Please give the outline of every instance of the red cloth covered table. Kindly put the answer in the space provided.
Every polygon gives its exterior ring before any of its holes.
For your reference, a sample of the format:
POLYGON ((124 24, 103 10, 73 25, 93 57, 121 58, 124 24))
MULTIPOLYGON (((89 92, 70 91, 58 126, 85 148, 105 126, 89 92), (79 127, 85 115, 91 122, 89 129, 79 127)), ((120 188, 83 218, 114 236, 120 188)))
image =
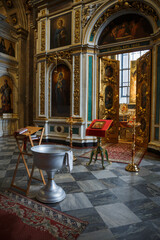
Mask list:
POLYGON ((86 136, 92 136, 101 137, 105 137, 105 134, 107 130, 108 130, 111 125, 113 121, 114 120, 112 120, 96 119, 94 120, 93 120, 89 127, 86 130, 86 136))

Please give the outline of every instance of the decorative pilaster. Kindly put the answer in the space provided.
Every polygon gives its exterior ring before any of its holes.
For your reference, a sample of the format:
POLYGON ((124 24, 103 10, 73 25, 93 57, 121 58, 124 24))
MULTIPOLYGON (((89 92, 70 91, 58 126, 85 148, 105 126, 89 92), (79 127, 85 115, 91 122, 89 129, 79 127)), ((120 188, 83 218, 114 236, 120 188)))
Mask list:
POLYGON ((42 62, 41 65, 41 73, 40 88, 40 115, 44 115, 45 113, 45 62, 42 62))
POLYGON ((41 23, 41 51, 44 51, 45 49, 45 45, 46 45, 45 41, 46 29, 45 31, 46 27, 46 23, 47 22, 43 21, 41 23))
POLYGON ((74 41, 76 42, 74 43, 79 43, 80 41, 80 32, 81 24, 80 19, 81 21, 80 13, 80 9, 79 9, 75 11, 75 34, 74 38, 75 37, 74 41))

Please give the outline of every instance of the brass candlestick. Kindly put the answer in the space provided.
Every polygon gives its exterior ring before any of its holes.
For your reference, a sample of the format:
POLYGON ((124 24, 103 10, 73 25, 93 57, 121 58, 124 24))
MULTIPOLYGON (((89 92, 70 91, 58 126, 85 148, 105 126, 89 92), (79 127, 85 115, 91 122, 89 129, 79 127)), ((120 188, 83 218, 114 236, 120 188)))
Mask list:
MULTIPOLYGON (((70 125, 70 148, 72 148, 72 140, 73 131, 72 127, 73 129, 73 124, 77 123, 77 122, 71 115, 68 119, 67 117, 66 123, 69 123, 70 125)), ((73 153, 73 161, 77 160, 76 159, 76 158, 73 153)))
POLYGON ((132 147, 133 145, 132 150, 132 162, 127 165, 125 169, 127 171, 134 172, 138 172, 140 170, 136 164, 134 164, 135 150, 135 141, 136 131, 136 127, 140 126, 140 123, 136 123, 136 117, 133 117, 133 121, 129 122, 128 125, 132 125, 133 127, 133 142, 132 147))

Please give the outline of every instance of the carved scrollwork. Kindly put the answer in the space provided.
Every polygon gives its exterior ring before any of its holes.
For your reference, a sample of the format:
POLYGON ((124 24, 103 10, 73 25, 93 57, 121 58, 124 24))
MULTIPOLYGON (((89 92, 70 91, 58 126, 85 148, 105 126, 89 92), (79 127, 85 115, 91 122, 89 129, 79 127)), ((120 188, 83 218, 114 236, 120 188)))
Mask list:
POLYGON ((46 25, 45 21, 42 21, 41 26, 41 51, 44 51, 45 49, 45 38, 46 30, 45 32, 46 25))
POLYGON ((52 53, 54 54, 47 55, 47 65, 49 68, 50 64, 54 63, 58 63, 58 61, 63 60, 67 60, 72 66, 72 51, 61 51, 57 52, 52 53))
POLYGON ((87 24, 93 14, 101 4, 92 4, 88 5, 88 6, 83 8, 82 13, 83 18, 82 21, 82 28, 84 28, 87 24))
POLYGON ((80 10, 76 10, 75 13, 75 43, 79 43, 80 41, 80 10))
POLYGON ((139 115, 142 116, 146 113, 146 109, 144 109, 141 107, 139 107, 139 115))
POLYGON ((113 84, 117 84, 117 82, 115 78, 113 77, 109 78, 104 78, 104 80, 103 81, 107 83, 113 84))
POLYGON ((109 114, 115 115, 116 113, 115 109, 111 108, 112 109, 105 109, 105 115, 111 115, 109 114))

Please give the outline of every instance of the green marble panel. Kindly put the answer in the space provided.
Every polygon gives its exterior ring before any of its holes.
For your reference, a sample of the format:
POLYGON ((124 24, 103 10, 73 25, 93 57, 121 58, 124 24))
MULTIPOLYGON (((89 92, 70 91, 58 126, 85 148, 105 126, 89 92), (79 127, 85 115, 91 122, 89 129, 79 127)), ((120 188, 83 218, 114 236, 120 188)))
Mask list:
POLYGON ((91 56, 89 56, 89 61, 88 65, 89 63, 89 67, 88 70, 89 68, 88 77, 88 121, 92 121, 92 86, 93 72, 92 74, 93 68, 93 57, 91 56))
POLYGON ((64 133, 69 133, 69 127, 64 127, 64 133))
POLYGON ((73 134, 79 134, 79 128, 73 128, 72 130, 73 134))
POLYGON ((54 132, 54 126, 50 126, 50 132, 54 132))

